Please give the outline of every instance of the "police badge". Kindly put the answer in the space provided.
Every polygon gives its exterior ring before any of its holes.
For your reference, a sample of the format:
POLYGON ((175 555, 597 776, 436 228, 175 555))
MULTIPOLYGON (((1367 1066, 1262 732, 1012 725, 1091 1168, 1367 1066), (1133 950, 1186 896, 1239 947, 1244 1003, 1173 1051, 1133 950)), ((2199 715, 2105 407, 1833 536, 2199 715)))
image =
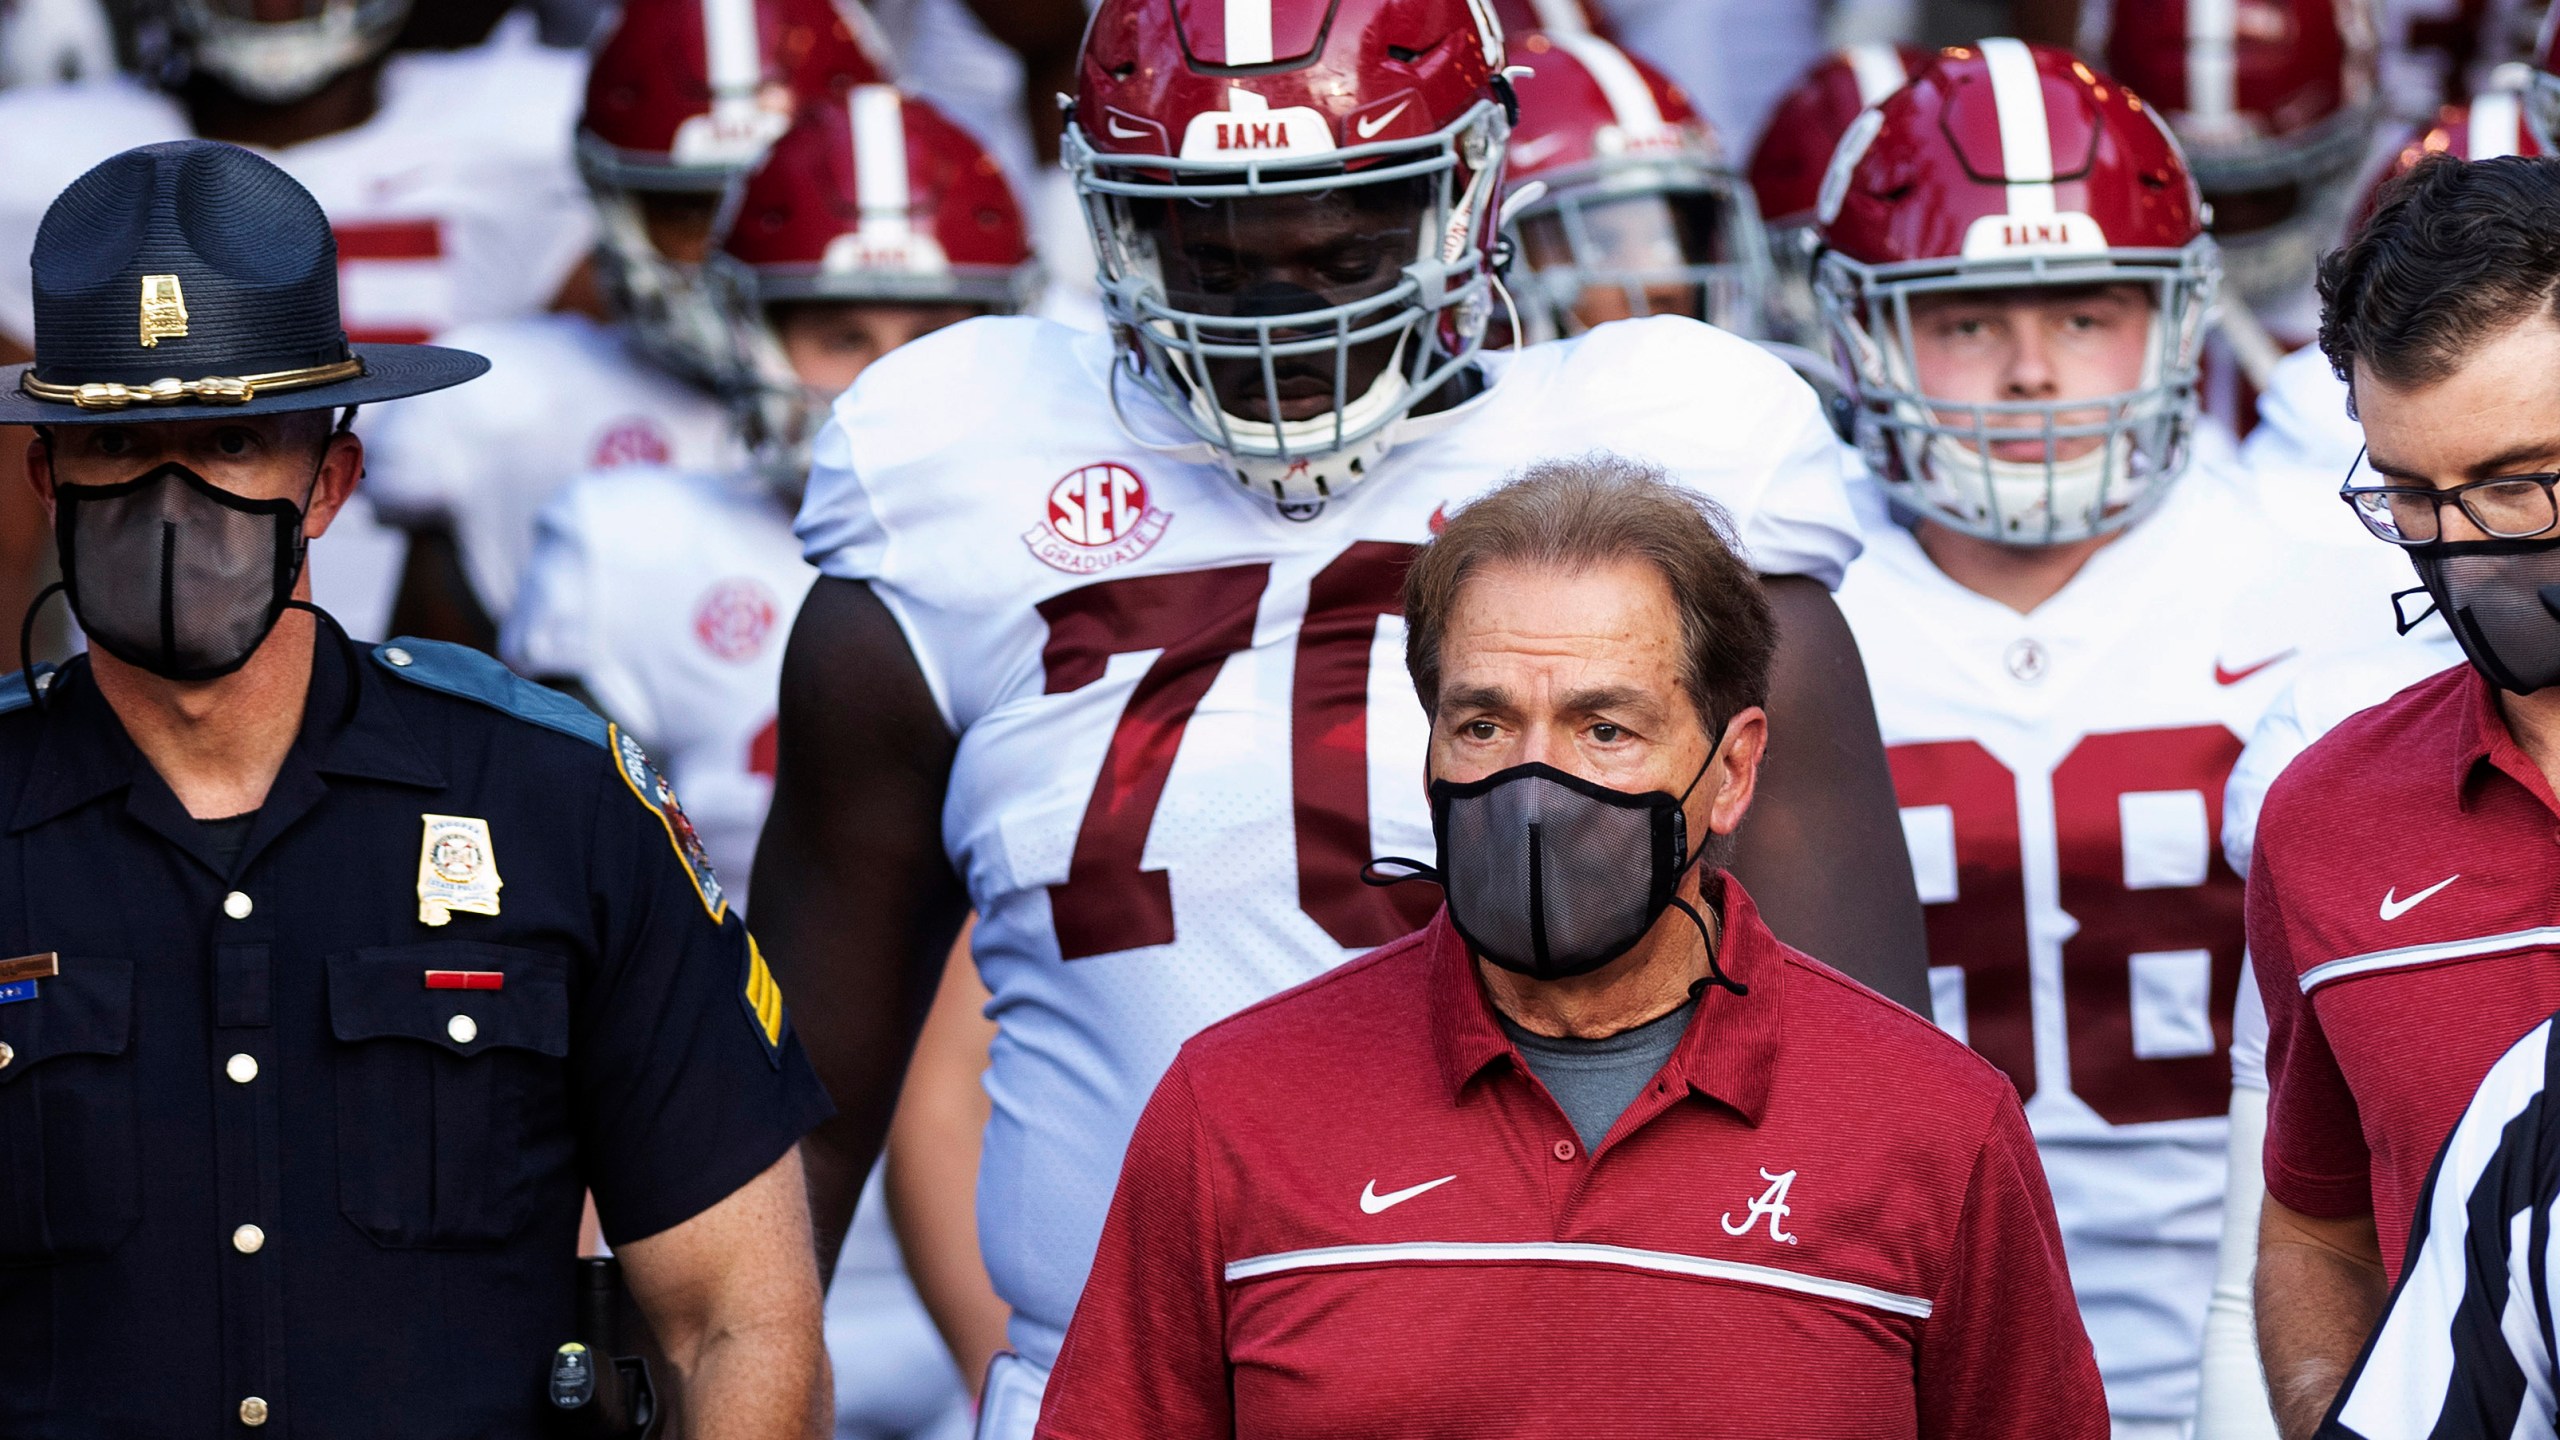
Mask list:
POLYGON ((424 832, 417 885, 420 922, 434 928, 448 924, 454 910, 492 916, 500 913, 499 893, 503 883, 496 867, 488 822, 479 818, 423 814, 424 832))

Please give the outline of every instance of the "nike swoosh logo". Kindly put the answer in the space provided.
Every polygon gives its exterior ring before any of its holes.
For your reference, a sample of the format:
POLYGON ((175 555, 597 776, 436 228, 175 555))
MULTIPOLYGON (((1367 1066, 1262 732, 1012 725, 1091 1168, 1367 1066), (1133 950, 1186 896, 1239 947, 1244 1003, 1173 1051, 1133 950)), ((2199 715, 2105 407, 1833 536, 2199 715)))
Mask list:
POLYGON ((1400 101, 1389 109, 1374 116, 1363 117, 1355 120, 1354 127, 1360 139, 1365 140, 1373 138, 1407 108, 1410 103, 1408 99, 1400 101))
POLYGON ((1106 131, 1112 138, 1147 138, 1151 133, 1147 128, 1124 126, 1117 114, 1106 113, 1106 131))
POLYGON ((1540 164, 1562 147, 1568 137, 1560 133, 1514 143, 1509 148, 1510 165, 1516 170, 1525 170, 1540 164))
POLYGON ((1448 519, 1446 512, 1445 501, 1434 509, 1427 521, 1427 527, 1430 534, 1437 536, 1443 533, 1448 519))
POLYGON ((2416 906, 2439 892, 2460 878, 2458 873, 2403 900, 2396 897, 2396 886, 2386 891, 2386 896, 2379 908, 2379 918, 2385 922, 2394 921, 2416 906))
POLYGON ((1364 1214, 1374 1215, 1455 1180, 1457 1176, 1453 1174, 1382 1195, 1375 1193, 1374 1180, 1365 1185, 1359 1200, 1360 1207, 1364 1214))
POLYGON ((2294 649, 2289 649, 2257 663, 2234 670, 2226 669, 2217 661, 2214 672, 2216 684, 2227 687, 2235 685, 2273 666, 2293 657, 2298 652, 2294 649))

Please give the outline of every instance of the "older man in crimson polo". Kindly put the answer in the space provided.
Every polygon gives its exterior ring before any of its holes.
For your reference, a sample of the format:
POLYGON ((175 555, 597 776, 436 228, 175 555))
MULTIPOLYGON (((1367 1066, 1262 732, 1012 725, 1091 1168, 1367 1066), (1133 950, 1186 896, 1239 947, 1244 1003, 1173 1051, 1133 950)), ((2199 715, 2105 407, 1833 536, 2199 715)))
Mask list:
POLYGON ((2256 1291, 2260 1352, 2280 1431, 2292 1440, 2312 1434, 2373 1328, 2412 1239, 2418 1198, 2447 1136, 2500 1053, 2560 1007, 2560 514, 2560 159, 2433 159, 2397 183, 2354 242, 2322 263, 2323 348, 2349 389, 2368 446, 2344 494, 2376 536, 2402 546, 2469 660, 2345 721, 2306 751, 2272 784, 2259 818, 2249 881, 2248 940, 2269 1023, 2269 1112, 2256 1291))
POLYGON ((1765 599, 1707 503, 1625 462, 1595 459, 1541 466, 1457 514, 1407 577, 1408 662, 1432 723, 1430 788, 1439 861, 1448 906, 1426 929, 1208 1029, 1186 1045, 1137 1126, 1090 1279, 1046 1395, 1041 1437, 1725 1435, 2069 1440, 2108 1434, 2106 1403, 2070 1289, 2049 1198, 2014 1089, 1989 1065, 1924 1021, 1775 940, 1723 865, 1770 737, 1762 700, 1774 632, 1765 599))

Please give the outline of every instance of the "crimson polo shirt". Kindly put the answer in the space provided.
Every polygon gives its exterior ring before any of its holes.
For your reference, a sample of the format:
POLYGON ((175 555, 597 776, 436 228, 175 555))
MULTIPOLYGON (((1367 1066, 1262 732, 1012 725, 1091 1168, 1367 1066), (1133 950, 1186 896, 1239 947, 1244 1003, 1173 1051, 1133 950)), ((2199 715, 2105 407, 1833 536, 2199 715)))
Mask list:
POLYGON ((1591 1154, 1501 1030, 1445 911, 1423 930, 1210 1028, 1185 1045, 1137 1124, 1091 1275, 1047 1389, 1038 1432, 1044 1440, 1126 1440, 1130 1437, 1569 1437, 1659 1435, 2104 1439, 2109 1425, 2098 1374, 2076 1311, 2045 1183, 2012 1086, 1936 1027, 1774 940, 1739 884, 1725 880, 1723 965, 1750 993, 1709 992, 1672 1057, 1591 1154))
POLYGON ((2269 1023, 2270 1118, 2264 1155, 2268 1194, 2295 1211, 2320 1218, 2374 1215, 2388 1274, 2397 1280, 2414 1208, 2439 1149, 2493 1063, 2560 1006, 2560 800, 2508 732, 2489 685, 2465 665, 2442 672, 2347 720, 2294 761, 2271 787, 2260 817, 2248 887, 2247 936, 2269 1023))

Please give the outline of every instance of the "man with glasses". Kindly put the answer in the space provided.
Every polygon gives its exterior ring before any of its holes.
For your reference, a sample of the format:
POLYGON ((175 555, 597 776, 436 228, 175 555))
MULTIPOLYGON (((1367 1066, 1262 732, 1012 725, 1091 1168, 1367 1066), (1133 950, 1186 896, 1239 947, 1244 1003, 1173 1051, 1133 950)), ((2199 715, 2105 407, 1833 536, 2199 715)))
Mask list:
POLYGON ((2422 582, 2417 592, 2443 614, 2469 663, 2424 680, 2330 730, 2271 785, 2255 832, 2246 930, 2268 1022, 2268 1131, 2256 1287, 2258 1339, 2280 1431, 2295 1440, 2312 1433, 2366 1341, 2401 1270, 2421 1192, 2446 1136, 2498 1056, 2560 1005, 2560 689, 2560 389, 2560 160, 2513 158, 2476 162, 2431 158, 2391 190, 2359 238, 2322 264, 2323 349, 2347 384, 2368 447, 2343 496, 2373 534, 2406 550, 2422 582))

